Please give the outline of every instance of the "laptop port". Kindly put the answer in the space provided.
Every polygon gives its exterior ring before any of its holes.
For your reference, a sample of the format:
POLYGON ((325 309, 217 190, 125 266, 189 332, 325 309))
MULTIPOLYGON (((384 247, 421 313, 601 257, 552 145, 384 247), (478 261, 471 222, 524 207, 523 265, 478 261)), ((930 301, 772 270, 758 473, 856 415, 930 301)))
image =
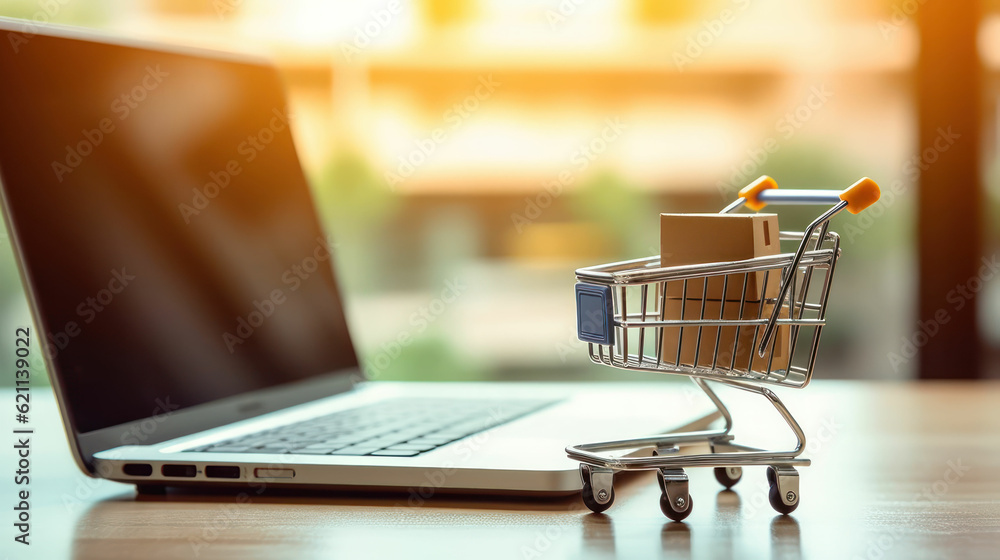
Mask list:
POLYGON ((122 468, 123 474, 131 476, 141 476, 146 477, 151 475, 153 471, 151 464, 125 464, 122 468))
POLYGON ((161 468, 161 472, 163 476, 174 477, 180 477, 191 478, 196 476, 197 471, 195 465, 163 465, 161 468))
POLYGON ((205 466, 205 475, 209 478, 217 478, 238 479, 241 475, 241 469, 237 466, 205 466))
POLYGON ((288 468, 256 468, 254 473, 256 478, 294 478, 295 474, 294 469, 288 468))

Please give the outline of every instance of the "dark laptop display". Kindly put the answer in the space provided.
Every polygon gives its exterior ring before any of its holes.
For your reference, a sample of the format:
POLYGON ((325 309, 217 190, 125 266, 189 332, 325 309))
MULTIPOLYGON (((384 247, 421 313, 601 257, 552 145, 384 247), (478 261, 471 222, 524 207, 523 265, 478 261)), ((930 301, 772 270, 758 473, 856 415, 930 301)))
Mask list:
POLYGON ((0 76, 19 76, 0 89, 0 177, 13 228, 41 321, 34 338, 51 352, 62 395, 78 432, 87 432, 153 416, 163 402, 182 408, 357 366, 331 267, 331 246, 316 218, 306 181, 300 170, 289 127, 289 115, 273 69, 265 65, 37 35, 11 49, 10 31, 1 31, 0 76))

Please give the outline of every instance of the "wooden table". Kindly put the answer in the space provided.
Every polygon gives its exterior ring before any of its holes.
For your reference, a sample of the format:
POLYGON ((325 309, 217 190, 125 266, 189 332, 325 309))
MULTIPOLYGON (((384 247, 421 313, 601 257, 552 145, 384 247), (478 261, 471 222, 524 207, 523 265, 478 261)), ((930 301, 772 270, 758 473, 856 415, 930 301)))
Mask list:
MULTIPOLYGON (((37 389, 32 416, 37 431, 32 466, 32 546, 14 545, 11 524, 12 476, 2 476, 4 552, 10 558, 292 558, 458 557, 463 558, 718 558, 1000 558, 1000 383, 879 383, 818 381, 803 391, 781 391, 787 405, 800 416, 814 464, 802 470, 801 507, 791 516, 777 516, 767 504, 765 476, 761 468, 747 469, 735 492, 722 491, 709 469, 690 470, 694 511, 685 523, 671 523, 657 510, 658 489, 651 474, 643 473, 616 484, 617 503, 606 515, 590 514, 578 499, 536 501, 435 498, 419 507, 406 506, 406 496, 334 495, 255 495, 243 503, 233 493, 210 495, 173 494, 138 499, 130 486, 84 478, 72 464, 51 395, 37 389)), ((775 415, 766 409, 734 406, 739 436, 763 434, 765 442, 788 442, 775 415)), ((10 472, 15 460, 10 444, 5 443, 2 464, 10 472)), ((10 390, 1 402, 12 403, 10 390)))

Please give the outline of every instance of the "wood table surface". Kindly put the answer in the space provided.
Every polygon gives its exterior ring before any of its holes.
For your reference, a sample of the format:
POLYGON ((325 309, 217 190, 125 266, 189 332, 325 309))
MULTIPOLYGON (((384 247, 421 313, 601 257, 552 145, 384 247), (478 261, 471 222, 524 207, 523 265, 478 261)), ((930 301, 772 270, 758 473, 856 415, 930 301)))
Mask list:
MULTIPOLYGON (((813 466, 801 469, 801 505, 792 516, 779 516, 767 505, 767 488, 763 468, 748 468, 734 491, 722 491, 709 469, 689 469, 694 510, 685 523, 671 523, 658 510, 659 491, 651 472, 616 480, 616 504, 605 514, 590 514, 578 499, 535 500, 435 497, 414 508, 404 495, 355 495, 311 493, 251 495, 246 501, 233 492, 209 494, 171 493, 165 496, 137 496, 131 486, 85 478, 72 462, 51 394, 37 388, 33 404, 34 439, 32 457, 31 546, 13 543, 13 476, 3 474, 3 556, 10 558, 123 558, 149 560, 161 558, 509 558, 868 558, 1000 558, 1000 382, 884 383, 817 381, 803 391, 778 391, 803 425, 813 466)), ((789 445, 776 414, 752 401, 734 406, 737 440, 789 445)), ((13 437, 9 434, 0 463, 7 472, 14 471, 13 437)), ((12 393, 7 389, 1 402, 12 403, 12 393)), ((664 392, 678 386, 664 383, 664 392)))

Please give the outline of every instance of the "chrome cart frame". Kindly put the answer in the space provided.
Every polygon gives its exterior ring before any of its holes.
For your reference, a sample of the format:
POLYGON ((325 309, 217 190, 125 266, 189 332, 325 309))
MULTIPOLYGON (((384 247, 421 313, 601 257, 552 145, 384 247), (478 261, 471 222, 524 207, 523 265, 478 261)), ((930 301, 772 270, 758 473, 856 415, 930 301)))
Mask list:
POLYGON ((800 233, 780 232, 780 240, 798 242, 796 252, 737 261, 660 268, 658 256, 579 269, 577 275, 578 337, 588 344, 591 361, 620 369, 687 375, 710 398, 724 420, 724 427, 714 430, 656 435, 642 438, 567 446, 567 456, 581 463, 584 502, 594 512, 606 511, 614 501, 613 477, 619 471, 656 470, 661 492, 660 506, 665 516, 679 522, 693 510, 685 467, 714 467, 717 480, 729 489, 741 479, 743 466, 768 466, 769 502, 778 513, 789 514, 800 504, 798 468, 810 465, 809 459, 800 457, 807 441, 802 429, 769 385, 802 388, 809 384, 814 369, 834 272, 841 252, 839 236, 829 230, 829 220, 845 209, 857 214, 879 199, 879 187, 866 177, 844 191, 779 190, 773 180, 765 176, 740 191, 740 197, 720 213, 731 213, 745 206, 756 211, 769 204, 834 204, 800 233), (762 395, 777 410, 796 438, 795 448, 785 451, 764 450, 734 443, 732 415, 707 381, 762 395), (719 310, 709 307, 707 282, 721 283, 724 296, 742 282, 743 290, 740 299, 717 302, 719 310), (668 286, 681 289, 680 311, 667 312, 668 286), (747 290, 751 274, 763 279, 759 292, 747 290), (685 454, 683 448, 707 444, 709 453, 685 454), (622 456, 610 452, 650 450, 653 456, 622 456), (687 299, 689 284, 702 286, 700 298, 687 299), (780 283, 776 290, 769 288, 770 275, 779 275, 780 283), (696 337, 694 346, 684 344, 685 337, 696 337))

